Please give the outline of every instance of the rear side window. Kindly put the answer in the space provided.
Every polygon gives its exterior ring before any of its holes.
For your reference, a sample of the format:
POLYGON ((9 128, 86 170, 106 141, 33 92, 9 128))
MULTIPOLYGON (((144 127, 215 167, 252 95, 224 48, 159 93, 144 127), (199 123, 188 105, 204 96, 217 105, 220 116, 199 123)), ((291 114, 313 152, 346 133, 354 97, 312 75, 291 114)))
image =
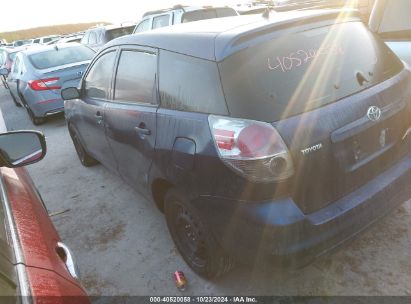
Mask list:
POLYGON ((137 26, 134 32, 137 33, 146 31, 150 29, 150 20, 148 19, 146 19, 137 26))
POLYGON ((236 11, 234 9, 230 8, 226 7, 228 8, 217 8, 216 10, 217 16, 218 18, 223 17, 236 16, 238 15, 236 11))
POLYGON ((169 15, 161 15, 163 16, 154 17, 153 20, 153 24, 152 29, 164 27, 169 25, 169 21, 170 17, 169 15))
POLYGON ((107 42, 122 36, 131 34, 134 28, 134 26, 128 26, 130 27, 125 27, 109 30, 106 32, 107 42))
POLYGON ((100 56, 91 68, 85 79, 84 89, 85 95, 89 98, 104 99, 108 99, 110 95, 111 82, 115 59, 116 57, 116 53, 117 52, 113 51, 100 56))
POLYGON ((57 47, 44 52, 28 55, 29 59, 33 66, 38 69, 47 69, 63 65, 79 62, 91 60, 95 53, 90 48, 81 45, 81 46, 70 47, 60 48, 57 47))
POLYGON ((189 111, 223 115, 227 114, 227 110, 222 91, 217 65, 215 62, 205 60, 191 57, 166 51, 161 51, 160 56, 160 67, 159 82, 161 101, 161 107, 184 111, 189 111))
POLYGON ((233 16, 237 16, 237 14, 235 10, 231 8, 217 8, 215 9, 205 9, 188 12, 184 13, 183 17, 182 18, 182 23, 190 22, 208 19, 224 17, 233 16))
POLYGON ((286 35, 279 38, 272 39, 240 51, 223 60, 219 65, 225 95, 230 114, 234 116, 272 122, 318 108, 377 84, 399 73, 403 67, 402 63, 377 36, 373 34, 360 22, 347 22, 286 35))
POLYGON ((182 23, 184 23, 202 20, 216 18, 217 16, 217 14, 215 10, 199 10, 197 11, 185 12, 182 18, 182 23))
POLYGON ((156 70, 157 64, 156 59, 156 55, 150 53, 134 51, 122 51, 117 70, 115 86, 115 100, 133 102, 149 103, 153 102, 153 93, 155 89, 156 70))

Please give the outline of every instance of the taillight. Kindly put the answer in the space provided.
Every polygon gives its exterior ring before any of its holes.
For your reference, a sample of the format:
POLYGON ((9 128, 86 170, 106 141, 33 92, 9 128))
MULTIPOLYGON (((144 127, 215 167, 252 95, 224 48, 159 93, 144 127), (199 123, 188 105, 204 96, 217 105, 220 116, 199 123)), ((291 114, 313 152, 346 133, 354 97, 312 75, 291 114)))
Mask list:
POLYGON ((214 141, 216 147, 220 157, 225 164, 251 181, 260 182, 283 181, 293 175, 294 171, 293 163, 288 149, 283 140, 277 131, 271 124, 263 122, 210 115, 209 118, 209 124, 214 141))
POLYGON ((56 90, 61 89, 61 86, 57 86, 55 85, 59 80, 58 76, 53 78, 43 79, 35 80, 31 80, 29 81, 29 85, 31 89, 36 91, 51 90, 56 90))

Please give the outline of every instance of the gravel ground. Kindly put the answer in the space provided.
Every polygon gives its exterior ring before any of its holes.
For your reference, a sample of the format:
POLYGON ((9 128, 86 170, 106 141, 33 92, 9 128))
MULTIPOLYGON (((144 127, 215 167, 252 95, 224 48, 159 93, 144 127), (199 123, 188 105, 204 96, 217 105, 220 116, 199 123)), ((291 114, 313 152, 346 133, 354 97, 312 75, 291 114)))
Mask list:
POLYGON ((264 270, 241 266, 235 269, 226 276, 210 282, 200 278, 191 271, 176 251, 169 235, 163 215, 156 208, 153 203, 132 190, 117 176, 112 174, 100 165, 90 168, 82 167, 78 160, 67 130, 63 116, 52 117, 41 127, 33 127, 24 109, 15 107, 7 91, 0 85, 0 106, 9 130, 36 129, 43 131, 47 138, 48 152, 44 160, 27 168, 42 195, 50 213, 69 210, 52 218, 62 240, 74 251, 82 276, 82 283, 90 295, 182 295, 174 286, 172 273, 177 270, 184 271, 190 285, 183 295, 363 295, 411 295, 411 201, 406 202, 399 208, 354 240, 342 246, 337 251, 318 260, 306 268, 293 271, 264 270))

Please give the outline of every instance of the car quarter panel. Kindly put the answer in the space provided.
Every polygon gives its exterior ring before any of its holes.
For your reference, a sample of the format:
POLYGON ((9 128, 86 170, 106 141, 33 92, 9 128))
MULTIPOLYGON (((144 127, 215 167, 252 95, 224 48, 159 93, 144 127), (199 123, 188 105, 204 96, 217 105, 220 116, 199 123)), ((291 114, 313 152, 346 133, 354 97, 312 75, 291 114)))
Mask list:
POLYGON ((25 168, 10 169, 1 167, 0 172, 2 176, 6 194, 10 204, 19 240, 21 244, 22 254, 22 261, 15 261, 18 263, 22 263, 29 267, 33 267, 53 271, 61 277, 75 285, 80 286, 78 282, 71 277, 64 263, 57 253, 56 246, 60 239, 57 232, 52 223, 37 191, 25 168))
POLYGON ((90 302, 89 298, 85 296, 84 291, 78 285, 54 272, 50 270, 33 267, 28 267, 26 268, 31 290, 36 303, 65 304, 89 304, 90 302))
POLYGON ((233 199, 257 201, 271 197, 277 187, 270 184, 251 183, 226 166, 218 156, 208 124, 208 114, 196 113, 159 108, 157 115, 157 129, 162 131, 157 133, 155 154, 149 178, 151 184, 157 179, 166 179, 178 188, 184 191, 191 198, 196 198, 200 196, 219 196, 233 199), (179 148, 179 143, 181 139, 191 142, 191 147, 179 148), (194 154, 192 144, 195 148, 194 154))

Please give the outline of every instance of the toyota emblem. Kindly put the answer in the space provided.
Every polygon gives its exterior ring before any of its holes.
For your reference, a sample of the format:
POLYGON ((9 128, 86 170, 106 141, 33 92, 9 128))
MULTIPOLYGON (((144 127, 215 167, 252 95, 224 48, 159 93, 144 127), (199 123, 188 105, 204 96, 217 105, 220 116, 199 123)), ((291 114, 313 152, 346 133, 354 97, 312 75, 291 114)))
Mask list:
POLYGON ((376 106, 371 106, 370 108, 369 106, 367 113, 367 117, 372 121, 378 121, 380 118, 382 113, 380 108, 376 106))

